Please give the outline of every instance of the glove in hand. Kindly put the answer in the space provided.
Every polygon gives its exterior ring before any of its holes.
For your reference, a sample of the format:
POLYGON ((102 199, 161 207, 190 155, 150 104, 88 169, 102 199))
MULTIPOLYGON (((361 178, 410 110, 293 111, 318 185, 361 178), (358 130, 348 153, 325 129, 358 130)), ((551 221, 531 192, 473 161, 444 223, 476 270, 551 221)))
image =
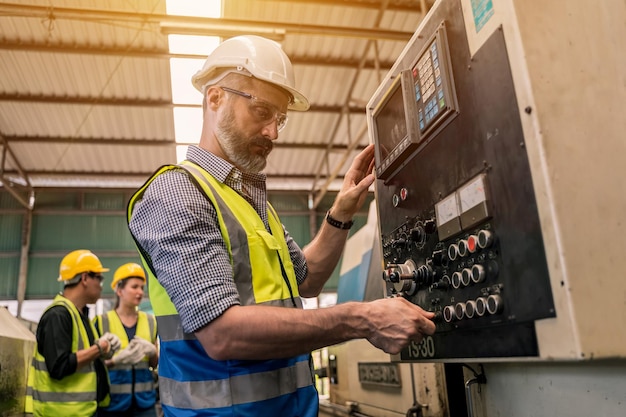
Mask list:
POLYGON ((141 347, 141 346, 134 342, 134 340, 124 349, 123 349, 116 355, 112 358, 112 362, 116 365, 122 365, 126 364, 129 365, 133 365, 139 363, 145 356, 141 347))
POLYGON ((101 340, 107 340, 110 346, 110 351, 114 353, 116 351, 120 348, 121 344, 121 342, 118 336, 112 333, 108 332, 105 332, 100 339, 101 340))
POLYGON ((100 341, 104 340, 107 341, 108 347, 104 352, 101 348, 101 357, 106 359, 110 359, 119 348, 121 344, 119 337, 114 334, 107 332, 94 342, 100 346, 100 341))
POLYGON ((141 349, 145 356, 151 357, 155 356, 157 352, 156 347, 155 345, 148 341, 144 339, 137 336, 135 336, 131 342, 132 343, 136 343, 141 349))

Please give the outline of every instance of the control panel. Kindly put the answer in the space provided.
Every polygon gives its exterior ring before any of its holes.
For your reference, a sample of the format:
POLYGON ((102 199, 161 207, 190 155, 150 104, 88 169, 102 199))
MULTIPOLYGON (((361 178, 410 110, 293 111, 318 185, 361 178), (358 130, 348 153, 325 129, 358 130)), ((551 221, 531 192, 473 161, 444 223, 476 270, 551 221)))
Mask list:
POLYGON ((368 104, 368 120, 372 139, 377 148, 384 144, 386 158, 376 157, 376 195, 383 262, 381 274, 388 296, 401 296, 435 314, 436 333, 411 346, 394 359, 403 361, 455 360, 469 358, 535 357, 539 355, 534 320, 556 316, 531 173, 503 33, 497 30, 474 55, 470 55, 462 13, 455 1, 438 3, 368 104), (410 147, 402 145, 396 151, 383 129, 378 129, 376 119, 392 94, 397 94, 398 78, 409 72, 412 89, 402 88, 404 111, 393 113, 399 120, 386 125, 416 123, 410 147))

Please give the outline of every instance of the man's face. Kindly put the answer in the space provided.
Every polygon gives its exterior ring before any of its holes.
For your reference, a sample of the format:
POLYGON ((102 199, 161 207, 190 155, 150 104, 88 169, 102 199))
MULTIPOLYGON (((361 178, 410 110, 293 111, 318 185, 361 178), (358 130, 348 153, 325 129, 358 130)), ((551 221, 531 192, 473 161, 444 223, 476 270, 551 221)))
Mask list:
POLYGON ((241 130, 237 128, 237 120, 234 107, 229 105, 225 110, 222 117, 218 121, 215 134, 223 150, 230 162, 245 172, 259 173, 265 168, 267 162, 267 158, 273 147, 273 141, 259 133, 249 137, 241 130))
POLYGON ((89 304, 94 303, 100 298, 102 290, 102 282, 104 278, 100 273, 85 273, 86 281, 86 291, 89 304))
POLYGON ((273 140, 278 138, 277 122, 274 118, 268 122, 259 118, 260 114, 266 117, 270 112, 272 116, 278 111, 286 111, 287 97, 279 90, 266 84, 259 82, 252 87, 246 89, 245 93, 260 97, 258 101, 227 92, 226 104, 216 123, 215 134, 222 149, 228 160, 244 172, 259 173, 265 168, 268 156, 273 148, 273 140))

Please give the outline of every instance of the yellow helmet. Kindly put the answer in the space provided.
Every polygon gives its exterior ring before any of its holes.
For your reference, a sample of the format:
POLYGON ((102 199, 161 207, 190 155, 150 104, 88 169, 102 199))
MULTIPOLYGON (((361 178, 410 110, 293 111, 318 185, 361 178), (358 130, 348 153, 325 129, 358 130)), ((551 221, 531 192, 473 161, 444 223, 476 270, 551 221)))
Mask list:
POLYGON ((68 281, 75 277, 78 274, 85 272, 89 272, 100 273, 109 271, 109 269, 103 267, 98 257, 89 250, 75 250, 66 255, 62 260, 60 266, 60 273, 57 281, 68 281))
POLYGON ((122 280, 133 277, 134 278, 141 278, 145 284, 146 280, 146 276, 144 271, 141 266, 135 263, 128 263, 119 267, 115 272, 113 280, 111 284, 111 288, 115 291, 118 283, 122 280))

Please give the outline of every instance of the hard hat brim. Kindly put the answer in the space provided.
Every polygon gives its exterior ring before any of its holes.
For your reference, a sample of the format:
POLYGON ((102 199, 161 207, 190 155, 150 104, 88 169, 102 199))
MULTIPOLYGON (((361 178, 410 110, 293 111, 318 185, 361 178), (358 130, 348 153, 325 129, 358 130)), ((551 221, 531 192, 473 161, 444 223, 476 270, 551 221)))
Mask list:
MULTIPOLYGON (((89 271, 82 271, 85 272, 94 272, 99 273, 111 271, 110 270, 109 268, 93 268, 89 271)), ((63 279, 63 278, 60 274, 56 280, 60 282, 72 280, 74 278, 72 277, 68 279, 63 279)))
POLYGON ((233 73, 253 77, 270 84, 280 89, 285 91, 290 95, 292 99, 287 108, 294 111, 306 111, 310 108, 310 104, 307 98, 299 91, 282 83, 278 83, 273 80, 255 76, 245 69, 241 70, 234 68, 227 67, 223 68, 216 68, 209 72, 201 70, 192 77, 192 84, 199 92, 203 93, 206 86, 215 84, 229 74, 233 73))
POLYGON ((309 102, 305 96, 298 91, 292 88, 286 86, 282 86, 276 84, 275 85, 286 90, 291 94, 293 98, 293 102, 288 105, 288 110, 299 111, 307 111, 310 107, 309 102))

